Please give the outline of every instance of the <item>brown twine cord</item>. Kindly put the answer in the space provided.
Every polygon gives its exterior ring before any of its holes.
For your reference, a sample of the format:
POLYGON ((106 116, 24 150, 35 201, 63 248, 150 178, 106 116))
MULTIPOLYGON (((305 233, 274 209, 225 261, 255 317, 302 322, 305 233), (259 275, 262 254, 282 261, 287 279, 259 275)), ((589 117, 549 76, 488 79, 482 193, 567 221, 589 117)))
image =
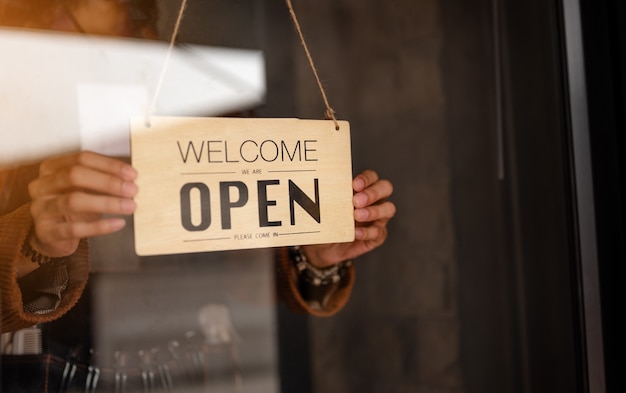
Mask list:
MULTIPOLYGON (((301 42, 313 73, 321 93, 326 108, 325 115, 325 119, 333 121, 337 131, 340 127, 335 115, 335 111, 331 108, 324 88, 320 79, 311 54, 309 50, 294 9, 291 0, 286 0, 287 5, 301 42)), ((146 127, 150 127, 150 118, 155 109, 157 100, 161 89, 165 73, 167 69, 172 50, 175 43, 187 2, 187 0, 182 0, 181 5, 170 41, 167 53, 159 78, 152 101, 148 109, 146 117, 146 127)))
POLYGON ((150 128, 150 119, 152 114, 155 110, 156 106, 156 102, 160 93, 161 88, 163 83, 164 76, 167 69, 172 50, 175 43, 176 39, 187 3, 187 0, 182 0, 177 18, 172 35, 170 39, 168 50, 164 62, 158 81, 152 101, 147 111, 145 123, 146 127, 150 128))
POLYGON ((316 80, 319 88, 326 107, 325 118, 334 122, 336 131, 340 129, 338 122, 335 116, 335 112, 330 106, 327 96, 320 79, 312 57, 309 50, 292 4, 291 0, 286 0, 287 5, 301 42, 305 52, 311 68, 316 80))

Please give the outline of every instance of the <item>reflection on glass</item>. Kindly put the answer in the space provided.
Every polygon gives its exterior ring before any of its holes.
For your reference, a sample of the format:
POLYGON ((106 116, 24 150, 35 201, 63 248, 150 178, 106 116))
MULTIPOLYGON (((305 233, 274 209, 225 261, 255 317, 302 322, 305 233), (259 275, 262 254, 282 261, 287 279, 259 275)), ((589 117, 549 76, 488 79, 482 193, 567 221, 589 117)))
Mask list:
MULTIPOLYGON (((327 283, 317 278, 327 276, 327 270, 371 250, 385 241, 385 224, 396 210, 390 202, 383 202, 391 193, 392 186, 370 171, 361 175, 355 185, 357 209, 372 211, 377 220, 361 222, 360 227, 376 226, 351 243, 312 246, 299 252, 306 266, 299 270, 287 249, 246 251, 139 258, 133 251, 132 218, 137 174, 129 164, 128 118, 135 115, 144 116, 167 50, 153 26, 159 13, 168 14, 178 4, 149 0, 122 0, 28 1, 0 0, 0 46, 3 57, 0 68, 0 259, 2 314, 2 391, 42 390, 44 385, 57 391, 113 392, 192 391, 278 392, 276 341, 275 294, 295 311, 326 317, 339 311, 349 299, 354 277, 352 264, 344 270, 339 280, 327 283)), ((161 115, 216 115, 253 108, 261 104, 265 91, 263 55, 258 51, 178 44, 171 59, 156 110, 161 115)))

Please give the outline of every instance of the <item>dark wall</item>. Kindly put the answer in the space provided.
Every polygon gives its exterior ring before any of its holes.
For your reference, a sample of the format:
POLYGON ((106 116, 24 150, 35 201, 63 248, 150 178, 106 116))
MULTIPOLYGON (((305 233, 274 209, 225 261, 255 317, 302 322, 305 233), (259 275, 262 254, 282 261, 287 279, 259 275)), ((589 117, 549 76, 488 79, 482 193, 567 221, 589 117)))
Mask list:
MULTIPOLYGON (((563 65, 559 2, 531 1, 526 2, 477 0, 472 2, 423 0, 376 3, 357 1, 300 2, 295 6, 335 110, 352 123, 355 171, 370 166, 395 182, 399 215, 390 223, 390 239, 384 247, 358 261, 358 282, 349 306, 335 318, 309 321, 313 391, 337 392, 360 391, 511 392, 576 391, 581 385, 578 310, 576 306, 576 269, 571 249, 573 235, 570 229, 572 208, 563 65)), ((294 72, 284 74, 294 82, 297 115, 318 118, 324 109, 295 35, 291 39, 294 72)))

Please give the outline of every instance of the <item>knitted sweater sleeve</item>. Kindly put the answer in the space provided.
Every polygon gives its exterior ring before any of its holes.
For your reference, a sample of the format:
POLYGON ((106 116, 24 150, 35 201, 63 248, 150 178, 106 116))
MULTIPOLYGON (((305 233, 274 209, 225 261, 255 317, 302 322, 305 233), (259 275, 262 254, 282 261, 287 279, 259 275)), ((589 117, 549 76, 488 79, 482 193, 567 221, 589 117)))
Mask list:
MULTIPOLYGON (((77 303, 85 287, 88 277, 88 250, 86 241, 81 242, 76 252, 70 256, 67 266, 69 278, 68 285, 57 308, 47 314, 35 314, 24 312, 23 307, 22 293, 17 280, 18 263, 22 257, 22 246, 33 225, 30 213, 30 204, 26 203, 9 213, 0 212, 0 254, 0 311, 1 315, 0 326, 0 332, 12 331, 37 324, 54 320, 64 314, 77 303)), ((6 185, 0 173, 0 191, 6 185)))
POLYGON ((354 264, 350 266, 348 273, 332 291, 330 298, 323 308, 319 308, 304 299, 299 289, 298 275, 289 257, 288 248, 278 248, 276 251, 276 283, 278 295, 283 302, 293 311, 299 313, 307 313, 319 317, 326 317, 334 315, 344 307, 350 296, 354 284, 355 274, 354 264))

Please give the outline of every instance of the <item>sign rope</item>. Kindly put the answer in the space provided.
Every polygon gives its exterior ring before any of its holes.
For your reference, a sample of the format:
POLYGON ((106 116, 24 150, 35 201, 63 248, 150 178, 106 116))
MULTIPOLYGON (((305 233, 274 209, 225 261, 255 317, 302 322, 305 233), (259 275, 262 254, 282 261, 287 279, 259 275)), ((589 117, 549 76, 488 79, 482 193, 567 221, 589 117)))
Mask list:
POLYGON ((176 40, 177 35, 179 31, 185 8, 187 4, 187 0, 182 0, 173 32, 171 36, 168 49, 160 75, 158 81, 153 98, 149 107, 147 111, 145 122, 146 127, 149 128, 150 126, 150 120, 152 115, 156 108, 156 104, 163 82, 164 76, 166 72, 174 45, 176 40))
MULTIPOLYGON (((310 66, 317 83, 326 107, 325 118, 334 122, 336 131, 340 129, 339 123, 336 118, 334 109, 330 106, 328 98, 320 79, 313 59, 305 39, 291 0, 286 0, 289 12, 298 34, 310 66)), ((177 18, 172 35, 170 39, 168 50, 164 62, 158 81, 153 98, 147 112, 145 123, 146 127, 150 128, 150 118, 156 107, 156 103, 161 89, 165 73, 167 69, 171 55, 185 10, 187 2, 187 0, 182 0, 177 18)))
POLYGON ((301 28, 299 23, 294 9, 291 0, 286 0, 287 6, 303 47, 313 73, 316 80, 326 107, 325 118, 334 122, 336 131, 340 129, 339 124, 335 116, 335 112, 330 105, 325 91, 320 79, 312 57, 307 45, 301 28))

